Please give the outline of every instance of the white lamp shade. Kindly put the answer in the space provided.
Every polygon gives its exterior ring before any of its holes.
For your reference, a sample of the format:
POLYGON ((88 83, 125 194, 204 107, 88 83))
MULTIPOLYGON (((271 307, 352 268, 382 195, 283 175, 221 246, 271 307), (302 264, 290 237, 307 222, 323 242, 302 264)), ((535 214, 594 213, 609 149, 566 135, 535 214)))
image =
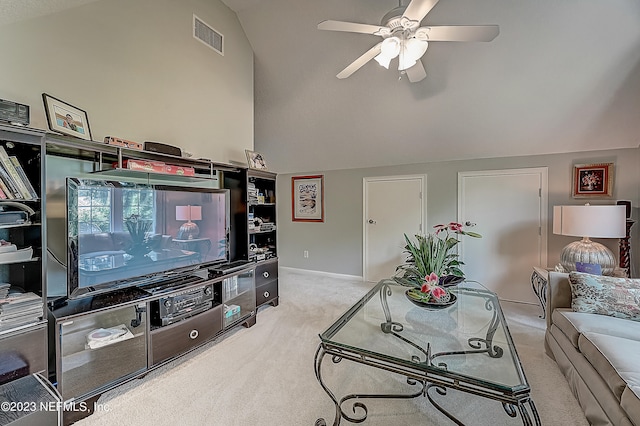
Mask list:
POLYGON ((374 59, 382 66, 388 69, 390 62, 393 58, 397 57, 400 51, 400 40, 395 36, 393 37, 389 37, 384 40, 381 45, 381 52, 374 59))
POLYGON ((416 64, 419 59, 424 55, 428 47, 428 42, 414 38, 410 38, 403 43, 402 50, 400 57, 399 65, 398 69, 401 71, 409 68, 416 64))
POLYGON ((553 233, 559 235, 598 238, 621 238, 626 236, 626 208, 622 205, 578 205, 574 206, 554 206, 553 225, 553 233))
POLYGON ((390 62, 392 58, 388 56, 385 56, 382 52, 375 57, 374 58, 379 64, 380 65, 387 69, 389 68, 390 62))
POLYGON ((202 206, 192 206, 176 206, 176 220, 182 221, 202 220, 202 206))

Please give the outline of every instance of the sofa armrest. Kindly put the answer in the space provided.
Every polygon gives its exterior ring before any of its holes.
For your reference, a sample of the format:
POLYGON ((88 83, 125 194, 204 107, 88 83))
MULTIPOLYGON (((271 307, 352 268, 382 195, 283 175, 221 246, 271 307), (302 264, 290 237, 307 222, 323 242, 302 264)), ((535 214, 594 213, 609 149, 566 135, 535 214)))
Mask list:
POLYGON ((551 327, 553 310, 557 308, 570 308, 572 296, 570 284, 568 279, 569 275, 566 273, 551 271, 549 273, 546 294, 546 316, 547 328, 551 327))

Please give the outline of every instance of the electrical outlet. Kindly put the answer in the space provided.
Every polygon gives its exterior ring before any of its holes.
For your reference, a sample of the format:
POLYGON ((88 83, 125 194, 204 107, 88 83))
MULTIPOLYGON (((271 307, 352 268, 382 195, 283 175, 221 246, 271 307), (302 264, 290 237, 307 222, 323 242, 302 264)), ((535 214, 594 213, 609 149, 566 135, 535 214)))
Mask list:
POLYGON ((309 258, 309 252, 308 250, 304 250, 303 255, 304 258, 309 258))

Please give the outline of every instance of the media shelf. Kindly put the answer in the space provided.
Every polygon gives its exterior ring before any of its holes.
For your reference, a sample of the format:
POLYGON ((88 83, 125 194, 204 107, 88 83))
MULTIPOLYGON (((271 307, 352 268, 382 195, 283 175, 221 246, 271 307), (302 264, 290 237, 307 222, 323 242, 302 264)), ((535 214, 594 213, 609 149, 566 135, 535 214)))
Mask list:
POLYGON ((138 313, 147 309, 143 303, 94 312, 89 312, 82 315, 58 319, 55 326, 59 342, 57 349, 57 388, 64 401, 72 399, 82 400, 92 396, 146 370, 147 366, 146 341, 146 316, 138 313))
POLYGON ((260 170, 248 170, 247 204, 248 208, 249 258, 257 262, 255 282, 256 288, 256 303, 258 307, 268 304, 275 306, 279 304, 278 283, 277 235, 277 228, 276 213, 277 209, 276 198, 276 173, 260 170))
MULTIPOLYGON (((242 325, 248 328, 256 323, 257 304, 278 304, 275 184, 276 174, 265 171, 250 170, 242 166, 136 150, 54 134, 37 129, 21 128, 0 124, 0 146, 17 159, 34 191, 29 198, 10 200, 29 212, 24 223, 0 223, 0 239, 11 240, 18 250, 32 247, 31 258, 3 263, 0 248, 0 283, 9 282, 21 292, 35 294, 42 314, 10 327, 0 327, 0 383, 13 383, 30 374, 41 373, 54 385, 63 403, 88 403, 90 410, 102 393, 148 373, 242 325), (226 189, 230 195, 230 241, 227 267, 202 257, 218 247, 214 239, 201 235, 190 238, 178 238, 179 226, 161 232, 162 251, 178 249, 202 253, 193 257, 194 263, 161 276, 151 274, 136 286, 109 289, 101 288, 78 297, 80 293, 69 293, 66 256, 74 256, 69 250, 67 192, 68 178, 123 181, 202 189, 226 189), (194 168, 195 176, 132 170, 126 167, 128 160, 160 162, 173 166, 194 168), (262 221, 249 232, 249 213, 262 221), (258 189, 255 200, 248 200, 248 185, 258 189)), ((63 411, 63 424, 69 424, 91 414, 63 411)), ((164 212, 166 220, 178 220, 175 205, 164 212)), ((94 235, 121 232, 119 224, 108 233, 90 230, 94 235)), ((207 218, 198 220, 203 230, 207 218)))
MULTIPOLYGON (((255 310, 254 263, 246 263, 242 269, 227 273, 207 268, 174 277, 147 287, 133 287, 68 301, 64 306, 52 310, 53 341, 55 342, 56 364, 53 377, 63 401, 93 401, 104 392, 140 376, 210 341, 239 325, 252 326, 255 322, 255 310), (237 307, 237 312, 225 316, 225 307, 237 307)), ((77 420, 65 413, 65 423, 77 420)))
MULTIPOLYGON (((238 167, 229 164, 214 162, 208 160, 177 156, 141 150, 130 149, 93 141, 86 141, 71 137, 47 133, 44 138, 47 155, 94 162, 95 166, 93 172, 122 173, 128 173, 133 171, 122 166, 127 159, 147 161, 159 161, 180 167, 190 167, 195 170, 196 178, 205 179, 215 179, 218 171, 238 172, 238 167)), ((167 176, 167 178, 184 178, 185 176, 161 173, 153 173, 153 175, 167 176)), ((139 173, 149 173, 145 171, 139 173)))
POLYGON ((0 283, 8 283, 10 287, 0 286, 0 299, 4 302, 0 308, 0 385, 30 374, 45 373, 47 369, 47 349, 46 292, 44 285, 44 263, 41 257, 44 244, 43 228, 40 223, 44 208, 41 195, 43 162, 42 149, 42 133, 25 129, 17 132, 10 126, 0 125, 0 151, 5 159, 9 158, 14 167, 1 160, 0 187, 0 238, 8 244, 0 248, 0 283), (18 195, 10 188, 19 188, 28 192, 18 195))
POLYGON ((256 299, 255 294, 254 269, 249 269, 226 278, 222 282, 223 322, 223 327, 227 329, 243 322, 248 326, 255 324, 256 299))
POLYGON ((141 179, 146 180, 149 182, 165 182, 173 184, 182 183, 205 183, 213 181, 217 181, 216 175, 198 175, 192 176, 164 173, 156 173, 148 171, 142 171, 123 168, 114 168, 94 172, 94 174, 127 179, 141 179))
POLYGON ((277 232, 276 221, 276 205, 275 201, 276 177, 274 173, 258 170, 249 170, 248 175, 247 198, 248 214, 249 250, 249 259, 259 261, 277 257, 277 251, 276 236, 277 232))

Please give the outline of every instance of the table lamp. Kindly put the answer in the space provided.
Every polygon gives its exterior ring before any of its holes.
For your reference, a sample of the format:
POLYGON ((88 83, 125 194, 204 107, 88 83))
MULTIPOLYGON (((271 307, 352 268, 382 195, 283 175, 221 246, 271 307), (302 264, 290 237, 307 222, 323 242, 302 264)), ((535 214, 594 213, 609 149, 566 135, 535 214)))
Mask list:
POLYGON ((553 234, 583 237, 582 240, 573 242, 564 247, 561 253, 561 264, 566 271, 576 271, 576 262, 600 265, 602 275, 612 275, 616 266, 616 260, 611 250, 599 243, 593 242, 589 238, 621 238, 625 236, 626 211, 625 206, 617 205, 588 205, 560 206, 554 206, 553 223, 553 234))
POLYGON ((180 239, 193 239, 198 237, 199 229, 196 223, 192 222, 192 220, 202 220, 202 206, 193 206, 189 205, 187 206, 176 206, 176 220, 181 221, 188 221, 181 226, 177 238, 180 239))

